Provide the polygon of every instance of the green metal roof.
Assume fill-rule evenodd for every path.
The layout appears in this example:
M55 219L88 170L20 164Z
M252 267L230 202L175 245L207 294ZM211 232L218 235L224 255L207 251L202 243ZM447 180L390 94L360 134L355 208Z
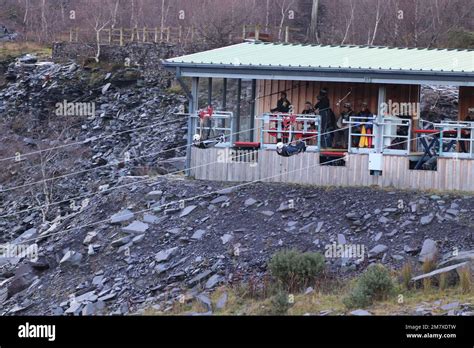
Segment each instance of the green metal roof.
M316 70L320 68L362 70L391 70L401 71L474 73L474 50L436 49L399 48L365 46L334 46L279 44L256 42L243 43L175 58L165 60L164 64L170 66L207 65L220 66L251 67L255 68L262 67L309 68Z

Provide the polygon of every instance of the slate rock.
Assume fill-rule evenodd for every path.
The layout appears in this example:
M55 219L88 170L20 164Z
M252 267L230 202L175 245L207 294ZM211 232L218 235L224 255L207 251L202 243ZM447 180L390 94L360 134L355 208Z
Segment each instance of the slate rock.
M373 315L369 312L365 310L360 309L350 312L351 315L356 316L369 316Z
M371 258L379 256L381 254L385 253L388 249L389 248L385 245L380 244L376 246L369 251L369 258Z
M196 297L196 300L208 310L208 312L212 312L212 305L211 301L208 296L204 294L201 294Z
M201 229L196 231L195 231L191 238L191 239L196 240L201 240L206 233L206 231Z
M81 262L83 257L82 254L71 250L67 252L66 253L60 261L61 266L62 265L66 265L79 266Z
M226 234L221 237L221 238L223 245L225 245L230 242L233 239L233 235L229 234Z
M118 213L111 216L110 221L113 224L119 224L133 219L134 217L134 213L129 210L123 210Z
M438 253L437 243L434 240L430 239L426 239L423 244L419 257L419 262L424 262L430 260L434 261L437 257Z
M167 261L178 251L178 247L174 247L163 251L158 252L155 256L155 260L158 262L163 262Z
M218 204L223 203L229 201L229 197L224 195L225 196L220 196L214 199L209 203L213 204Z
M206 290L207 289L211 289L215 287L217 285L223 281L223 277L219 276L221 275L214 274L216 275L211 276L207 281L205 285Z
M248 198L244 203L245 208L246 207L250 207L257 203L257 200L256 200L252 198Z
M431 224L434 219L435 215L434 214L430 214L426 216L424 216L420 219L420 223L423 227L424 226Z
M197 207L198 206L193 205L192 206L188 206L183 209L179 217L182 218L187 216L193 212Z
M140 221L134 221L134 222L127 226L122 228L123 231L127 233L137 234L141 234L145 232L149 229L149 225Z
M225 291L219 298L216 304L216 308L220 310L224 309L227 303L228 297L227 291L226 293Z

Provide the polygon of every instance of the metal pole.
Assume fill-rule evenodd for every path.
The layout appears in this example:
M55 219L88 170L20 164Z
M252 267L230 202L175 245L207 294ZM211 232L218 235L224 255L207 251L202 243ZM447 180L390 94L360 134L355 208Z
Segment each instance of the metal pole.
M250 125L250 141L254 141L254 129L255 125L256 105L256 98L257 80L253 79L252 82L251 102L251 106Z
M212 89L213 85L212 87L213 80L214 79L210 78L208 80L208 105L212 105L212 93L213 91Z
M242 80L238 78L237 93L237 108L236 113L235 138L238 142L240 138L240 134L238 134L240 131L240 123L241 109L241 105L242 85Z
M224 78L223 81L223 92L222 90L223 96L222 105L223 111L226 111L227 107L227 78ZM226 121L227 120L223 119L221 124L222 128L225 128L226 122Z
M227 107L227 78L224 78L223 81L223 95L222 106L224 111L226 111Z
M192 140L194 129L194 118L192 117L198 108L199 107L198 100L198 96L199 78L195 76L192 80L192 87L191 92L192 98L189 102L189 112L188 125L187 140L186 163L186 175L188 176L192 175L190 171L191 165Z
M375 138L375 145L376 153L383 153L384 143L383 145L384 133L384 118L382 114L383 112L383 105L386 101L386 86L379 86L378 97L377 123L378 125L374 125L374 132L377 131L377 134Z

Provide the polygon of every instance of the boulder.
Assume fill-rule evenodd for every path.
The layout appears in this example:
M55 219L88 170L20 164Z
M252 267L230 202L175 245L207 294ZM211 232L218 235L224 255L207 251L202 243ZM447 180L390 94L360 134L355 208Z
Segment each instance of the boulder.
M423 244L419 257L419 261L421 262L425 262L431 260L431 261L435 261L438 255L438 251L437 244L434 240L430 239L426 239Z

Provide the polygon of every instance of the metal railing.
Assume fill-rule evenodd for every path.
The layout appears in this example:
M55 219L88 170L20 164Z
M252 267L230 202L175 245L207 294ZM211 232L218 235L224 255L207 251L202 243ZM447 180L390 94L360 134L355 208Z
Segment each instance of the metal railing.
M280 141L284 143L288 143L297 140L301 140L306 141L307 147L307 151L312 152L318 152L321 148L321 117L318 115L311 115L295 114L297 115L283 114L266 113L257 119L261 120L260 140L262 149L276 149L276 144Z
M382 151L384 154L407 155L410 153L411 149L412 127L412 121L409 119L403 119L398 117L388 116L390 117L385 116L382 123L378 123L378 125L383 127L382 136L382 142L383 146Z
M201 125L201 120L199 116L199 111L191 115L192 121L192 129L194 130L194 134L203 134L203 140L211 139L223 135L225 136L226 142L220 143L215 147L232 147L234 140L234 117L233 112L221 111L214 111L211 117L204 119Z
M349 153L358 154L377 153L376 145L376 141L379 130L379 127L375 124L376 116L369 117L363 116L351 116L347 122L346 120L342 123L350 125L348 126L349 132L348 147ZM364 134L363 129L366 129ZM368 129L371 132L367 133Z
M343 123L349 125L349 153L360 154L381 153L389 155L408 155L410 152L411 142L412 124L411 120L390 116L382 117L379 121L378 116L373 116L369 117L365 116L351 116L349 120Z
M444 121L441 123L434 123L433 126L435 130L439 131L439 157L456 158L474 158L474 122L452 121Z

